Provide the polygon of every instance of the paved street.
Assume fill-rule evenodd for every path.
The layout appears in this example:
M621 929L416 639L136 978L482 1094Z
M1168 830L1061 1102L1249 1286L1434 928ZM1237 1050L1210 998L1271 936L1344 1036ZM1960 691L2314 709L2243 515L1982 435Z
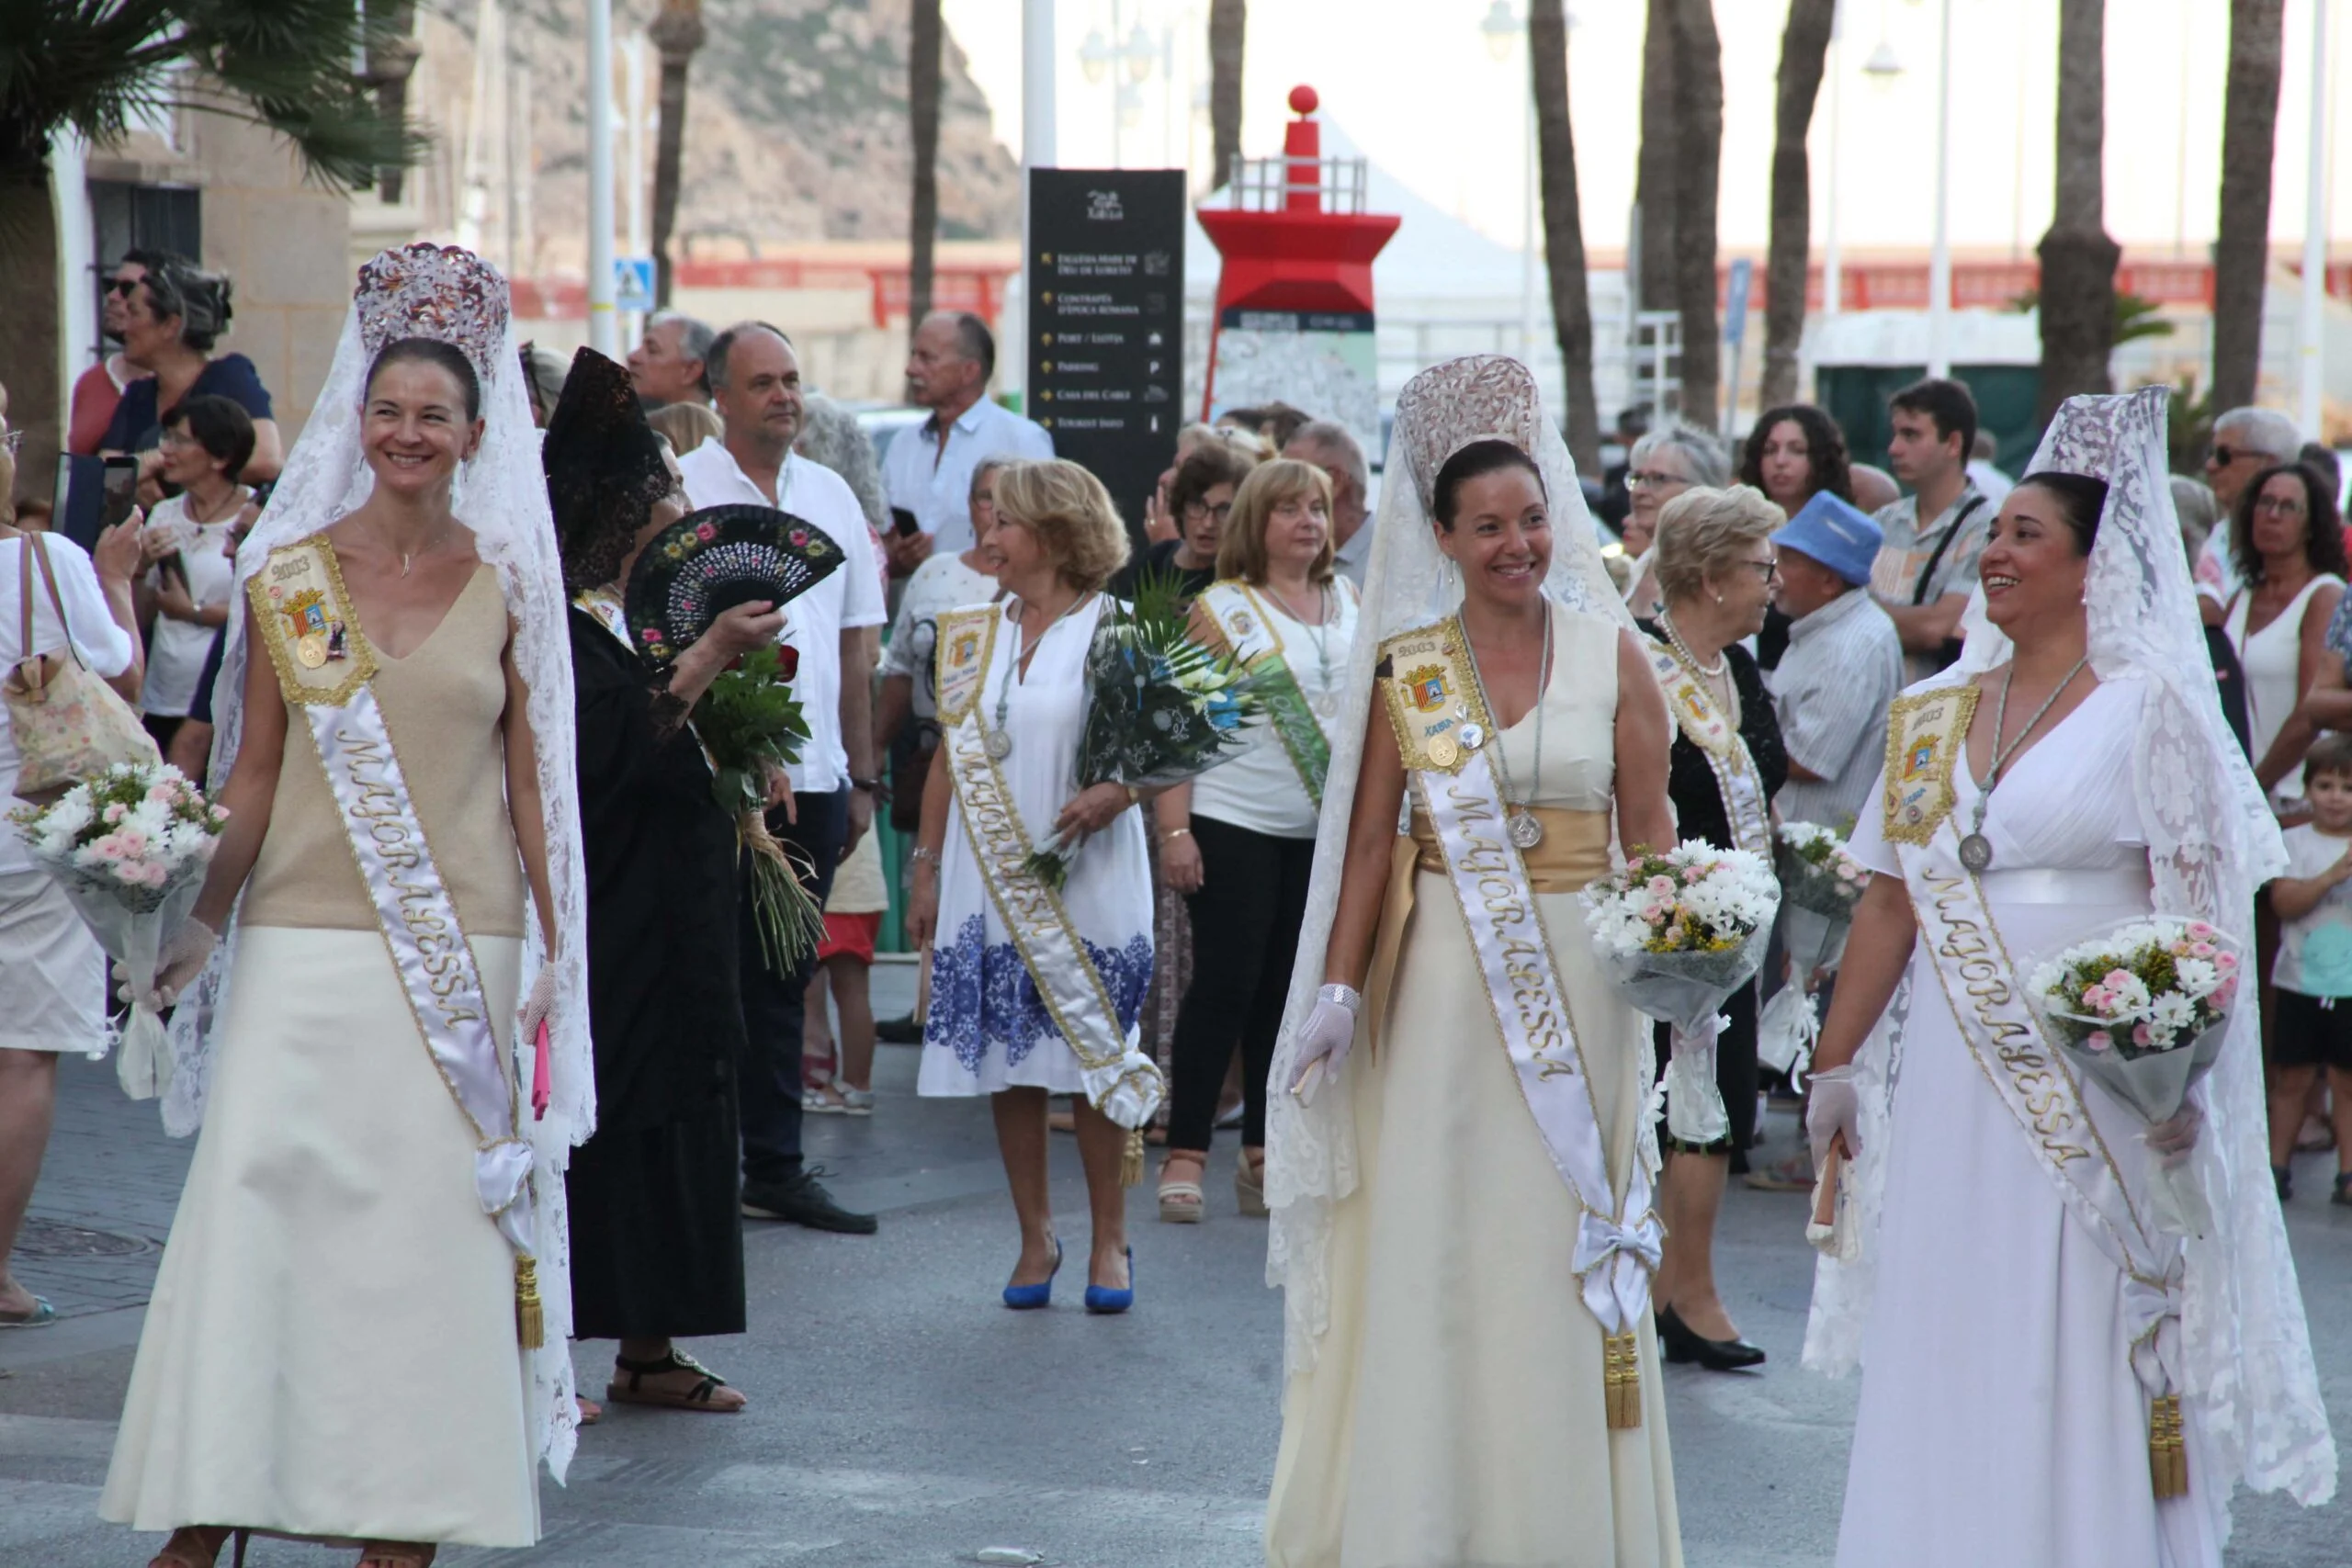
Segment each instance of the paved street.
M1229 1143L1215 1168L1208 1224L1188 1229L1156 1224L1148 1186L1133 1196L1139 1306L1125 1319L1089 1319L1078 1309L1079 1269L1050 1313L1011 1314L995 1303L1014 1241L985 1107L915 1100L913 1049L883 1047L875 1119L810 1118L810 1145L843 1201L884 1215L878 1237L837 1237L766 1224L747 1235L752 1332L694 1348L753 1400L737 1418L615 1409L582 1441L568 1489L544 1488L548 1540L530 1552L451 1551L447 1565L622 1564L683 1568L953 1564L1009 1547L1073 1568L1245 1568L1261 1561L1256 1534L1278 1428L1279 1299L1261 1286L1263 1227L1232 1213ZM108 1064L66 1063L61 1119L17 1268L68 1316L55 1328L0 1337L0 1564L7 1568L137 1568L157 1542L101 1525L94 1516L142 1309L188 1152L160 1134L153 1107L122 1100ZM1854 1389L1796 1368L1811 1272L1797 1199L1734 1189L1721 1264L1740 1323L1773 1357L1762 1376L1722 1376L1669 1369L1668 1396L1688 1559L1694 1568L1799 1568L1831 1562ZM2326 1205L2324 1156L2307 1159L2290 1219L2338 1431L2352 1432L2352 1213ZM2342 1563L2352 1556L2346 1503L2312 1512L2241 1495L2231 1563L2251 1568ZM1057 1138L1057 1199L1078 1266L1084 1201L1073 1147ZM248 1558L258 1568L341 1562L345 1554L265 1541ZM876 970L877 1012L905 1012L904 970ZM583 1388L601 1389L610 1346L580 1348ZM1774 1117L1779 1153L1793 1130Z

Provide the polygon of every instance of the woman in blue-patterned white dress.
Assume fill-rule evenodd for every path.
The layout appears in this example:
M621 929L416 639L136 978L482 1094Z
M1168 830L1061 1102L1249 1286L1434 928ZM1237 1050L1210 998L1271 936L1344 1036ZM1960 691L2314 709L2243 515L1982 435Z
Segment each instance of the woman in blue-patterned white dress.
M1152 901L1147 838L1132 790L1118 784L1075 785L1075 761L1087 710L1086 660L1108 602L1102 588L1129 555L1125 532L1100 482L1076 464L1049 461L1010 464L996 478L997 526L983 551L1006 595L1002 602L941 615L937 640L942 738L925 790L910 916L910 938L933 942L932 988L919 1088L923 1096L989 1096L1023 1240L1004 1298L1012 1308L1046 1306L1062 1253L1050 1213L1046 1155L1048 1096L1073 1096L1093 1221L1086 1296L1090 1311L1123 1312L1133 1299L1121 1171L1135 1093L1159 1098L1158 1075L1136 1051L1136 1021L1152 972ZM1001 850L1006 834L1039 845L1057 832L1080 842L1057 900L1016 871L1017 852L990 857L973 833L975 820ZM1045 923L1016 933L1006 922L1009 905Z

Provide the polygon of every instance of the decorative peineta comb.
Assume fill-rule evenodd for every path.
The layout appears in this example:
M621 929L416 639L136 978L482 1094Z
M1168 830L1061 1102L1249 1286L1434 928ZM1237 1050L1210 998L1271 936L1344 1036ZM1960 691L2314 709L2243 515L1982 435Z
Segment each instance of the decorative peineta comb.
M502 352L509 314L509 288L502 274L478 255L458 247L420 243L379 253L361 267L356 297L363 345L371 361L388 344L407 337L424 337L447 343L464 354L486 387L492 380L493 363Z
M1416 374L1400 391L1396 416L1396 428L1407 433L1415 479L1423 507L1434 513L1434 480L1449 457L1474 442L1489 439L1506 440L1532 456L1539 450L1543 418L1536 383L1525 365L1506 355L1480 355L1453 359Z

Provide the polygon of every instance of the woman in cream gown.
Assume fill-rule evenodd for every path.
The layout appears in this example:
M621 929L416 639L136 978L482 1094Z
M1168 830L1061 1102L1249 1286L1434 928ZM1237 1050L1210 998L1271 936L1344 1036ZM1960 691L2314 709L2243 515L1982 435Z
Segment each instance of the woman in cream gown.
M1294 1008L1276 1062L1271 1152L1277 1277L1290 1286L1294 1332L1283 1428L1267 1526L1267 1560L1277 1568L1628 1568L1682 1561L1658 1363L1647 1310L1638 1313L1639 1425L1612 1428L1606 1418L1603 1328L1585 1304L1574 1259L1582 1210L1550 1155L1489 1013L1487 990L1415 777L1411 837L1390 834L1408 783L1382 694L1371 705L1360 752L1336 751L1324 836L1349 840L1327 955L1318 899L1301 943L1300 973L1325 983L1311 1009ZM1545 479L1521 446L1477 435L1515 423L1495 415L1534 401L1516 363L1482 359L1439 367L1402 399L1396 440L1451 528L1435 536L1464 581L1461 621L1490 706L1509 799L1532 807L1546 835L1524 858L1580 1051L1612 1183L1623 1193L1637 1162L1656 1166L1643 1114L1652 1071L1647 1023L1615 994L1595 960L1577 892L1611 869L1612 805L1625 842L1661 841L1671 829L1665 793L1668 722L1657 685L1619 617L1562 605L1538 592L1554 550L1589 552L1590 524L1575 506L1549 525ZM1301 1158L1317 1142L1349 1145L1350 1189L1333 1193L1311 1275L1300 1267ZM1382 601L1382 540L1366 603ZM1364 991L1360 1022L1344 1010L1357 984ZM1392 486L1415 488L1393 452Z

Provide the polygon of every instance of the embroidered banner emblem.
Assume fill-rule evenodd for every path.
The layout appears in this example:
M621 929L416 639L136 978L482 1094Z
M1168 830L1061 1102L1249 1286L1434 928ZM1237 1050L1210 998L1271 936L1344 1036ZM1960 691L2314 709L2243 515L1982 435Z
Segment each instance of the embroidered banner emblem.
M1953 777L1979 699L1979 690L1972 683L1963 683L1896 697L1890 706L1884 769L1883 838L1894 844L1926 845L1954 807L1956 797Z

